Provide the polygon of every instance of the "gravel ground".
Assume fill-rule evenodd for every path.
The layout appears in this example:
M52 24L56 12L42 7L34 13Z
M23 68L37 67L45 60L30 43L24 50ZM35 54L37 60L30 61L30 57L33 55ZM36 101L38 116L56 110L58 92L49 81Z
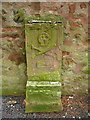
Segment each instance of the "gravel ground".
M90 117L90 114L88 112L88 104L89 100L87 96L63 96L62 99L63 107L64 107L63 111L62 111L58 113L32 113L27 114L23 113L25 112L25 103L24 101L25 97L23 97L17 96L19 97L13 96L3 96L2 99L2 118L76 118L74 119L79 118L79 119L84 118L88 118L89 115Z

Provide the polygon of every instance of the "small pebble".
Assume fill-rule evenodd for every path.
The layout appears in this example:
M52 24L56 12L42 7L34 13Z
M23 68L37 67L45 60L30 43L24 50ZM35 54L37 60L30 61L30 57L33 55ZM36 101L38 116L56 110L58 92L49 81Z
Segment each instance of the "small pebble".
M66 105L69 106L70 106L70 104Z
M71 108L72 110L72 107Z
M64 114L67 115L67 113Z
M16 104L17 102L13 100L12 101L8 101L7 104Z
M65 116L62 117L65 118Z
M70 96L68 97L72 99L74 97Z
M10 106L13 107L13 105Z
M90 116L90 113L88 113L88 116Z
M78 118L81 119L81 117Z

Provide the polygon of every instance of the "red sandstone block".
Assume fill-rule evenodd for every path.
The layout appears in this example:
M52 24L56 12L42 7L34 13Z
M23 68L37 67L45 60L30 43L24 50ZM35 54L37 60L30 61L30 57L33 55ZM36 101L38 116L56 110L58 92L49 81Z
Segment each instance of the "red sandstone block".
M80 5L81 9L84 8L86 8L87 7L85 3L81 3Z
M74 13L76 8L76 4L75 3L71 5L69 5L69 13Z
M62 56L69 55L71 53L69 52L63 51L62 54Z
M16 31L18 29L16 28L3 28L2 32L9 31Z

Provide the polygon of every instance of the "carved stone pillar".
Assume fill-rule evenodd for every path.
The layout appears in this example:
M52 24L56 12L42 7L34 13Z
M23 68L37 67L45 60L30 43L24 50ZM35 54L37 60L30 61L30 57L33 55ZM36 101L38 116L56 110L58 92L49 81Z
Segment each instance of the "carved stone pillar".
M53 22L55 21L51 19L51 21L47 21L33 20L30 24L26 24L25 28L26 32L26 45L27 63L27 71L28 79L26 87L26 113L31 112L47 112L58 111L62 110L61 97L61 70L62 58L62 54L61 50L63 42L63 25L61 21L60 23L60 19L58 22ZM48 19L50 19L49 17ZM53 18L54 20L54 17Z

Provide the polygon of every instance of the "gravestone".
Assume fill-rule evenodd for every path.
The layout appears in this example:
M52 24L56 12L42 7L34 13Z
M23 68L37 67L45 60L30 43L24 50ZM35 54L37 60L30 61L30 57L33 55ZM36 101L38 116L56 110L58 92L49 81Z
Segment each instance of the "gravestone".
M62 57L62 53L61 49L63 44L63 25L60 17L56 16L49 15L43 19L41 18L34 20L36 19L34 19L28 22L30 23L25 25L26 43L26 48L27 66L27 71L28 79L26 87L26 113L31 112L49 112L58 111L62 110L61 97L61 73Z

